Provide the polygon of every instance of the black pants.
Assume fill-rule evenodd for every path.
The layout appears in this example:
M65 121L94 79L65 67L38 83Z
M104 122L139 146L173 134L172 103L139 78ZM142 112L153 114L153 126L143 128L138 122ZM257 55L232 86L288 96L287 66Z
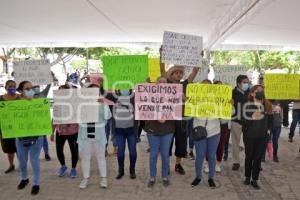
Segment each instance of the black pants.
M186 157L187 153L187 122L186 120L182 120L180 121L175 121L175 131L174 136L172 142L170 146L170 152L169 150L170 157L172 154L172 149L174 141L175 138L175 156L181 158L182 158Z
M56 151L58 159L61 165L61 166L65 166L65 157L63 151L66 140L68 141L71 153L72 167L72 168L76 168L77 163L79 158L78 149L77 138L78 134L72 135L59 135L57 132L56 134Z
M289 102L284 101L279 104L281 105L283 112L283 126L288 127L289 125Z
M258 180L261 166L261 160L263 155L265 151L266 138L263 138L255 139L244 136L245 152L245 177L250 178L252 177L253 180Z

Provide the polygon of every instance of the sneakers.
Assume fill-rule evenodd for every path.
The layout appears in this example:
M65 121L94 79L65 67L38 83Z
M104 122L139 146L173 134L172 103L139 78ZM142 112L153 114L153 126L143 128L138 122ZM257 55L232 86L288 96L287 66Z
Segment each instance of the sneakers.
M204 167L204 172L208 174L209 172L209 168L207 162L205 162Z
M244 185L250 185L250 178L246 177L245 182L244 180Z
M61 177L65 176L65 175L67 171L67 167L65 166L61 166L58 172L58 176Z
M191 159L191 160L195 160L194 154L193 151L190 151L189 155Z
M37 195L39 193L40 187L38 185L34 185L36 186L33 186L31 191L31 195Z
M221 171L221 162L217 162L215 167L215 171L218 173L222 172Z
M77 176L77 170L74 168L72 168L69 175L71 179L72 178L76 178Z
M255 190L256 189L259 190L260 188L260 187L257 182L256 180L252 180L251 183L251 184Z
M108 187L107 178L106 177L102 177L100 183L100 187L103 188L107 188Z
M13 165L11 166L3 173L7 174L13 172L15 170L15 166Z
M51 156L50 158L49 154L45 154L45 160L47 161L51 161Z
M20 190L24 189L29 182L29 179L25 179L27 180L21 180L18 186L16 187Z
M163 178L162 183L164 187L168 187L170 184L170 182L168 178Z
M240 167L240 164L238 163L234 163L232 169L234 171L238 171Z
M213 179L208 179L208 183L210 188L215 188L216 186L216 185Z
M195 178L191 184L192 187L194 187L198 185L200 185L198 184L202 181L201 180L200 178Z
M89 182L89 180L87 179L83 179L80 184L79 187L80 189L84 189L88 186Z
M148 182L148 186L147 184L148 188L153 188L155 184L155 179L154 178L150 178Z
M184 175L185 173L185 171L181 165L182 164L176 164L175 167L175 171L181 175Z
M124 172L119 172L119 173L116 178L117 180L121 179L124 175Z

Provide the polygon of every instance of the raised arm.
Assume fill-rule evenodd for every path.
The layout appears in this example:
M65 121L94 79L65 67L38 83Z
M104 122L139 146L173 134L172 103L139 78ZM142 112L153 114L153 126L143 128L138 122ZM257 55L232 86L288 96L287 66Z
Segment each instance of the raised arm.
M167 75L165 69L165 65L166 64L162 63L162 58L161 60L162 56L162 50L163 46L161 46L159 50L160 56L160 68L161 76L167 78Z
M200 69L200 67L194 67L192 71L187 80L188 80L189 83L192 83L197 75Z

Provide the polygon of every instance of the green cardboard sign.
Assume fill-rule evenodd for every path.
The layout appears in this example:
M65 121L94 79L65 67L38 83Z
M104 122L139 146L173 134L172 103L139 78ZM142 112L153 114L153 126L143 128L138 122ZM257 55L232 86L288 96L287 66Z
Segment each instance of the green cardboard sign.
M103 57L103 70L107 80L104 80L104 88L113 90L118 89L133 89L136 84L145 82L148 76L148 55L127 55L123 56L107 56Z
M52 127L50 111L50 103L49 99L41 98L42 99L22 100L10 101L6 101L0 102L0 114L2 137L5 138L14 138L34 136L49 135L52 133Z

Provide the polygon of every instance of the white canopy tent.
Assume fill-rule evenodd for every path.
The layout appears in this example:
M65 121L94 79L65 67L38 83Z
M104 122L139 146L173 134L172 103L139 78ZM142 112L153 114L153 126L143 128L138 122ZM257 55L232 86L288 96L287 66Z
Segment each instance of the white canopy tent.
M0 0L0 47L73 47L116 46L138 45L157 46L161 44L164 30L204 36L205 49L300 49L300 36L298 36L300 25L297 21L300 17L300 0L294 0L167 0L67 0Z

